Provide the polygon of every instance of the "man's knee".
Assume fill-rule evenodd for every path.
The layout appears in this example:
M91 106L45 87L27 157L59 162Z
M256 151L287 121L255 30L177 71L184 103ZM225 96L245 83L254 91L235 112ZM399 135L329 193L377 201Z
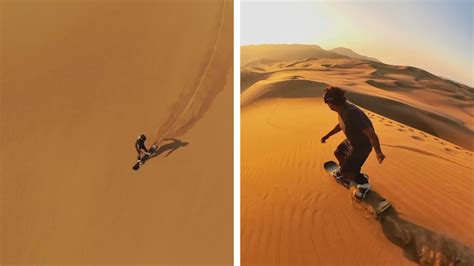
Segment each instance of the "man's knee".
M334 155L338 161L340 166L341 165L344 163L345 159L345 155L340 153L341 152L336 151L335 150Z

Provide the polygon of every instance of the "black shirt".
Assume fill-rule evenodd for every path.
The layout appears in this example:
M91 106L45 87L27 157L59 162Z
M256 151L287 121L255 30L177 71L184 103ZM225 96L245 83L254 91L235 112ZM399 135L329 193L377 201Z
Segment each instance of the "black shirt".
M369 128L374 128L370 120L362 110L350 102L346 102L342 110L338 113L339 124L346 137L354 148L371 146L370 140L363 132L364 129Z
M144 150L145 152L149 152L148 151L144 143L144 140L143 140L139 138L138 138L135 144L135 145L137 152L140 152L140 150Z

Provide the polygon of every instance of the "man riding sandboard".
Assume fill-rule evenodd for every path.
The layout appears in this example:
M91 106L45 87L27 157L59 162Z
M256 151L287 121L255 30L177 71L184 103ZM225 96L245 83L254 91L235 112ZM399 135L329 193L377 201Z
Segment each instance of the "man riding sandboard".
M148 150L145 145L146 137L144 134L141 134L138 138L135 143L135 147L138 154L138 155L137 161L140 161L144 153L148 153Z
M357 188L352 190L354 198L359 199L363 199L371 188L367 176L361 173L361 167L365 162L374 147L379 164L383 162L385 156L381 150L379 139L370 120L363 111L353 104L347 101L344 95L345 91L337 87L329 86L326 89L323 97L325 102L331 110L337 112L339 122L329 133L322 137L321 142L324 143L333 135L343 130L346 139L339 144L334 154L339 162L340 171L335 178L343 178L350 181L350 186Z
M151 158L158 156L163 153L167 151L169 152L164 156L166 157L177 149L188 145L188 142L183 142L180 140L172 138L163 140L168 141L173 141L170 143L164 144L159 147L155 142L151 147L147 150L144 143L146 139L145 135L142 134L137 140L135 146L138 153L138 159L136 163L132 168L134 170L138 170L145 162Z

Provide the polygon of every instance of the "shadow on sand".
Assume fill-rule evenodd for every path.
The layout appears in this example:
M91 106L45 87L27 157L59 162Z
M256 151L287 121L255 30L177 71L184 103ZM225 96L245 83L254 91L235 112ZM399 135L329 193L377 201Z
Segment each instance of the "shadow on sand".
M404 250L404 253L407 258L421 265L474 265L474 251L462 244L441 234L422 227L413 223L400 218L395 208L392 206L383 213L379 219L383 232L387 239ZM382 198L377 192L371 191L374 197Z
M179 148L187 146L190 143L186 142L182 142L181 140L175 139L164 139L168 141L173 141L170 143L164 144L160 146L157 150L158 151L149 158L157 157L163 153L168 152L165 156L166 157Z

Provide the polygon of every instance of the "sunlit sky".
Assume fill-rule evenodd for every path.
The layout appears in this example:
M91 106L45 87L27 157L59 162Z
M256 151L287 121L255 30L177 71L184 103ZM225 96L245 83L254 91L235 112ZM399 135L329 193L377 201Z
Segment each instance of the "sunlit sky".
M416 66L437 75L461 82L472 87L474 83L473 22L474 0L418 0L352 0L348 1L334 0L279 1L275 0L241 0L241 45L287 43L316 44L325 49L340 47L346 47L360 54L376 58L387 64Z

